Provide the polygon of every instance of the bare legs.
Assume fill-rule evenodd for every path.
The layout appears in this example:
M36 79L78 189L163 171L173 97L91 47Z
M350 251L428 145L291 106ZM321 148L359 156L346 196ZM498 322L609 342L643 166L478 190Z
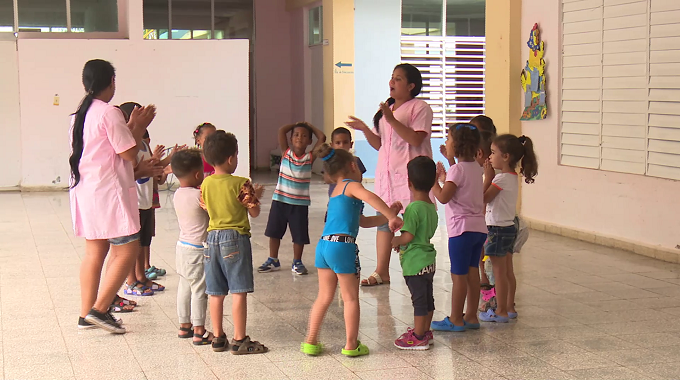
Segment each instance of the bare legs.
M449 319L455 326L464 326L463 319L469 323L478 323L477 314L477 307L479 306L480 290L480 284L479 269L474 267L470 267L467 275L451 275L453 283L452 294L452 303L451 314ZM466 297L467 299L467 307L465 311L465 317L463 317L463 311L465 307Z
M86 249L85 256L81 263L80 272L81 298L81 309L80 316L84 318L92 308L96 302L102 269L106 256L109 250L109 242L106 240L86 240ZM107 274L110 272L111 260L109 262Z
M318 269L319 283L319 293L310 313L310 318L307 337L305 341L310 344L317 344L319 332L324 318L329 306L334 299L336 288L339 281L344 305L344 316L346 328L346 342L345 349L350 350L356 349L358 344L358 337L360 310L358 295L358 289L359 285L356 275L352 274L335 274L331 269Z
M281 241L280 239L270 238L269 239L269 244L270 252L269 256L272 258L278 258Z
M223 328L223 316L224 300L225 296L221 295L209 295L209 305L210 313L212 321L213 328L213 332L216 337L221 337L225 335Z
M281 241L281 239L269 238L269 244L270 252L269 256L272 258L278 258ZM294 260L301 260L303 254L304 246L303 244L293 243L294 255Z
M106 312L130 270L139 251L139 240L123 245L111 247L112 254L100 289L100 280L103 264L109 249L109 242L105 240L86 240L86 254L81 265L80 277L81 285L81 317L85 317L92 308L101 312Z
M513 254L507 254L507 267L508 289L507 294L508 294L506 307L508 312L516 313L515 306L515 296L517 284L516 279L514 272L513 259Z
M391 244L394 234L390 232L382 231L377 231L376 240L377 260L377 264L375 272L386 282L390 280L389 266L390 262L392 245ZM376 281L372 276L362 281L366 284L374 285Z
M507 257L511 255L507 255L502 257L490 256L491 260L495 279L495 286L497 305L495 312L496 315L504 317L508 317L507 300L508 302L508 272Z

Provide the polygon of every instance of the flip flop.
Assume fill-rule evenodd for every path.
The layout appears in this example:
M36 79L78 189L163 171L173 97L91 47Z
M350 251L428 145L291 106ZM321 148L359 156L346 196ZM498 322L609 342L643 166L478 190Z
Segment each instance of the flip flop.
M383 281L381 277L377 272L373 272L369 277L361 281L360 285L366 287L376 286L390 283L390 281ZM375 283L371 283L370 280L371 276L375 281Z

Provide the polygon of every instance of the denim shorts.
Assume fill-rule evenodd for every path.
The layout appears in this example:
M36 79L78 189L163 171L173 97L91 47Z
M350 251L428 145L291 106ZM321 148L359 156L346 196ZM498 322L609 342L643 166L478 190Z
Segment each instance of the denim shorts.
M359 274L361 268L358 253L358 249L357 244L333 241L329 241L321 239L317 245L315 259L315 267L323 269L330 269L337 274Z
M486 256L503 257L509 253L511 254L514 250L515 241L517 236L517 229L515 225L503 227L497 226L488 226L488 236L484 247Z
M137 241L140 239L140 233L138 232L136 233L131 235L120 237L108 239L109 243L114 246L118 246L125 245L132 242Z
M449 238L448 244L451 267L451 273L455 275L467 275L470 267L474 268L478 268L482 249L487 236L487 234L476 232L468 232L458 236Z
M204 251L204 258L206 293L210 295L226 295L230 293L250 293L254 291L252 252L250 240L250 236L240 234L234 230L213 230L208 233L207 240L207 247Z

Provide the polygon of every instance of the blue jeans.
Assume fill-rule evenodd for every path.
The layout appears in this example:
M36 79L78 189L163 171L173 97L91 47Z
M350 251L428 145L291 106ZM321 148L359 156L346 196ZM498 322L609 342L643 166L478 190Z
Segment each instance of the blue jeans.
M230 293L250 293L254 291L252 252L250 240L250 236L240 234L234 230L213 230L208 233L207 242L208 247L205 249L204 258L206 289L206 293L210 295L226 295Z

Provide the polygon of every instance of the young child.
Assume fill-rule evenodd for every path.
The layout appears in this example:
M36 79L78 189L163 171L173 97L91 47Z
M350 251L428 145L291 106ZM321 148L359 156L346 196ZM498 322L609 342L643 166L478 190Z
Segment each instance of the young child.
M520 172L524 177L527 184L533 183L536 175L538 166L531 139L524 136L518 137L508 134L495 137L491 146L491 155L484 167L485 172L484 189L484 202L488 203L486 213L486 223L488 227L488 238L484 247L485 253L491 259L495 281L496 300L497 306L495 310L491 309L479 314L479 319L485 322L507 323L509 319L517 318L517 314L514 304L516 285L512 259L517 232L516 219L516 207L519 189L519 184L516 170L517 164L521 163ZM494 169L502 171L496 175Z
M353 144L351 132L347 128L343 127L339 127L334 129L331 135L331 145L333 149L340 149L344 150L349 151L353 148ZM362 175L367 171L363 163L359 157L355 156L357 166L359 170ZM336 183L331 180L328 181L329 185L328 195L330 197L334 190L336 185ZM325 176L327 174L324 172Z
M414 329L408 328L406 333L400 336L394 343L397 348L407 350L427 350L434 338L430 329L434 310L433 281L436 268L436 250L430 242L436 231L438 223L438 215L435 206L429 197L430 192L436 181L436 166L433 160L426 156L420 156L411 160L407 166L408 179L413 201L406 208L403 216L404 224L401 230L401 235L393 238L392 245L395 250L399 252L401 264L405 281L410 291L414 310Z
M313 151L306 152L307 147L312 143L312 133L318 138L314 150L326 141L326 137L324 133L309 123L303 122L284 126L280 128L278 136L281 149L283 153L277 185L275 191L265 232L265 236L269 237L270 256L258 269L259 273L264 273L279 270L281 265L278 259L280 244L288 226L290 227L294 249L294 258L291 271L298 275L306 275L308 272L301 260L304 246L310 243L308 225L308 210L310 203L310 183L312 171L312 164L315 157ZM290 145L287 135L291 131Z
M487 132L492 138L497 134L497 130L491 118L485 115L478 115L471 119L469 123L474 126L480 131L482 139L482 144L484 147L487 143L484 142L489 140L485 135ZM444 144L440 146L440 152L447 158L446 146L445 144ZM447 157L449 165L454 165L455 161L453 159L449 160ZM485 152L487 159L489 155L488 148ZM480 165L483 165L485 158L480 163ZM490 140L488 146L490 147Z
M206 239L209 220L208 214L201 206L201 193L199 188L204 178L203 164L201 152L197 149L191 149L178 152L172 159L171 164L173 172L180 184L174 195L174 205L180 230L179 237L176 247L176 268L180 279L177 290L177 310L180 326L178 337L184 339L193 338L193 345L206 345L212 343L213 335L205 329L205 324L207 304L206 285L204 269L204 243Z
M206 138L203 153L205 158L215 169L215 174L205 179L201 187L202 199L210 217L205 255L205 270L206 292L209 296L210 309L215 337L212 341L212 347L215 352L229 350L235 355L264 353L268 351L267 347L246 335L247 303L247 294L254 292L252 256L249 216L256 217L260 214L260 199L263 193L263 186L252 185L249 179L232 175L238 166L238 144L235 135L219 130ZM223 316L224 298L230 291L232 295L232 311L234 334L230 345L223 329Z
M334 129L331 135L331 145L333 149L340 149L350 151L353 146L352 136L350 131L344 127L339 127ZM329 199L336 186L335 182L331 180L325 171L323 173L325 182L329 184L329 189L328 191ZM355 156L358 168L362 176L366 171L366 169L359 157ZM325 223L327 219L327 212L324 221Z
M449 127L446 144L448 159L457 158L457 163L450 168L446 176L446 181L443 187L437 182L432 189L435 196L441 203L446 204L446 222L449 239L448 244L452 278L452 303L451 314L443 320L432 322L431 326L432 330L461 332L467 329L476 329L480 327L477 315L480 292L479 261L487 230L484 219L483 186L482 177L484 170L476 161L481 139L479 131L473 124L457 124ZM462 313L467 295L467 311Z
M196 147L202 150L206 138L217 130L213 124L209 123L203 123L194 129L193 134L194 139ZM204 174L205 177L212 175L215 171L213 166L208 163L203 156Z
M135 166L135 176L141 229L140 230L140 242L141 248L135 264L131 269L127 279L127 286L123 294L138 296L149 296L153 295L155 291L163 291L165 287L146 278L144 263L147 251L150 251L151 240L155 231L155 216L152 208L153 192L153 183L152 178L162 174L165 163L161 163L157 160L152 158L152 151L148 144L144 141L150 138L147 130L140 145ZM140 107L139 103L131 102L127 102L120 105L120 109L129 116L134 109ZM145 167L146 163L152 163L154 169L152 174L139 169Z
M144 252L144 261L145 275L148 280L153 280L166 275L166 269L158 268L150 264L150 250ZM154 221L155 219L155 210L160 208L159 185L164 184L167 178L166 169L160 176L153 177L152 209L154 214ZM167 157L163 158L165 147L164 145L157 145L154 149L152 156L152 158L159 162L161 166L166 167L170 162L172 155L178 149L178 145L173 149ZM147 146L151 147L151 140L147 130L144 140ZM154 229L152 237L155 237L155 229ZM186 148L185 145L182 149Z
M393 231L401 227L403 223L397 216L400 205L390 208L376 195L364 188L361 183L361 175L354 156L346 150L331 148L328 144L324 144L315 151L317 156L323 159L325 172L335 181L337 185L329 201L328 210L328 219L321 238L317 245L315 264L318 269L319 289L317 298L311 310L307 338L301 345L301 352L311 355L320 355L323 347L318 340L319 331L328 308L335 298L335 293L339 281L344 305L344 315L346 330L346 342L341 354L353 357L369 354L369 349L358 340L360 309L358 295L360 266L356 242L359 227L374 227L388 222ZM385 216L367 217L362 216L363 200Z

